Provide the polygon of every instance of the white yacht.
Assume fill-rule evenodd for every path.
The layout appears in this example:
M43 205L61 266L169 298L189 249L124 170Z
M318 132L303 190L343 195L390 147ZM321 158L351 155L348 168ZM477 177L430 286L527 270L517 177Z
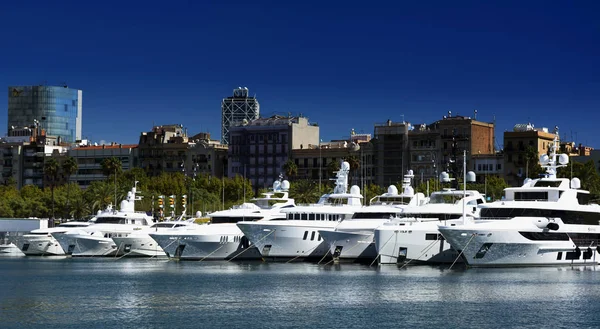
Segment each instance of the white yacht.
M52 235L52 233L64 233L75 229L89 226L90 222L69 221L61 224L55 227L51 228L36 229L24 235L18 239L18 246L25 255L32 256L30 255L41 256L65 255L65 252L62 248L59 243Z
M319 230L318 233L325 241L329 248L330 253L336 261L344 261L371 262L377 255L374 240L374 230L385 222L390 220L400 215L405 208L410 207L418 207L428 203L428 198L422 193L415 193L411 185L414 172L410 169L403 179L403 192L399 194L396 185L390 185L387 192L371 199L368 206L356 211L351 219L342 221L336 226L334 230Z
M485 203L484 196L475 190L466 190L466 185L464 190L446 189L432 193L429 199L429 203L420 207L413 207L405 208L400 218L387 222L375 229L375 242L380 264L401 263L408 260L415 264L422 263L443 263L452 262L459 256L440 235L437 228L441 222L450 225L462 222L460 218L468 216L479 217L479 210L478 206ZM467 181L476 179L474 173L470 172L464 175ZM441 181L450 181L448 176L444 171L441 175Z
M76 231L67 232L67 235L74 239L74 244L72 248L72 256L117 256L118 247L112 239L114 237L120 237L127 236L135 232L143 229L153 224L153 218L144 212L135 212L135 201L142 199L136 195L136 186L134 186L125 199L121 202L120 211L104 212L97 216L94 224L81 228Z
M286 218L280 210L295 207L295 201L288 196L289 182L281 179L274 182L273 192L263 193L263 197L252 199L250 203L245 203L228 210L214 212L208 215L210 219L210 223L201 225L195 224L158 232L148 233L162 248L169 257L183 260L187 260L260 259L260 254L256 248L251 247L248 240L236 224L252 222L267 222Z
M523 186L505 189L505 196L503 200L481 206L481 221L465 221L464 225L448 226L440 226L439 230L447 241L458 251L469 266L484 267L555 265L597 265L600 258L597 254L600 241L600 205L589 203L590 193L582 189L579 178L556 178L556 169L568 165L568 156L564 154L558 155L558 135L556 135L549 154L540 156L540 163L546 170L546 177L525 181Z
M347 191L349 168L348 162L343 162L340 169L337 173L336 185L332 194L326 194L322 196L317 204L281 209L285 216L284 220L252 222L241 222L237 225L254 246L258 248L263 259L280 260L294 260L319 259L329 254L329 245L322 240L319 230L333 230L342 220L351 218L355 212L362 208L360 190L357 186L352 186L349 194Z
M14 243L19 236L19 232L0 232L0 257L13 257L26 256Z
M113 237L112 239L117 246L117 254L127 257L166 257L166 254L156 241L148 233L156 233L166 231L172 229L191 225L193 222L182 220L171 221L157 222L150 226L134 232L127 236Z

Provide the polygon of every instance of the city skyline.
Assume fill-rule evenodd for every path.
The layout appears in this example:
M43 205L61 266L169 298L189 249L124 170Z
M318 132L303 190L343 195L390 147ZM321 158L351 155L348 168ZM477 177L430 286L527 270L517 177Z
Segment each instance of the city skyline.
M373 125L390 119L418 124L435 122L452 110L452 115L473 116L476 109L479 121L497 122L496 135L498 147L504 131L511 130L514 124L531 122L537 127L560 127L561 138L599 148L600 134L595 127L599 105L600 70L594 60L600 53L598 25L593 16L600 6L594 2L566 4L502 2L502 6L474 2L457 7L441 2L434 4L374 4L369 9L345 2L341 5L267 3L262 6L251 4L207 4L179 2L167 8L148 1L142 11L134 3L120 4L118 12L105 4L54 5L35 1L27 4L10 3L0 15L0 26L11 35L11 50L3 53L1 85L60 85L64 82L86 94L83 104L83 137L97 141L137 143L141 132L148 131L153 125L183 123L191 132L209 131L214 140L220 137L221 101L239 86L247 86L260 102L262 117L274 114L302 114L321 126L321 139L330 140L348 136L352 128L358 133L373 133ZM1 93L0 126L6 127L7 95ZM50 25L56 33L36 33Z

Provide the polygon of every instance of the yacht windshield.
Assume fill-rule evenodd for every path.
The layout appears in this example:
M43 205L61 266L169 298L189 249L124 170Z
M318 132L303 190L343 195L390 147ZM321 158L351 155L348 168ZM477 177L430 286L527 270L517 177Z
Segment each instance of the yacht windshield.
M435 193L430 196L429 204L454 204L463 198L463 194L441 194Z
M400 208L398 212L361 212L363 213L358 212L354 213L353 217L351 218L356 219L388 219L396 217L401 211Z
M215 224L222 223L235 223L245 221L255 221L263 219L265 217L259 216L261 217L252 217L248 216L240 217L227 217L223 216L221 217L212 217L211 219L211 223Z
M391 197L378 197L376 201L373 203L397 204L398 205L408 205L413 197L407 197L393 196Z
M127 222L126 218L118 217L98 217L95 222L97 224L126 224Z
M561 181L550 181L540 180L536 182L535 182L534 186L537 187L559 187L561 183Z

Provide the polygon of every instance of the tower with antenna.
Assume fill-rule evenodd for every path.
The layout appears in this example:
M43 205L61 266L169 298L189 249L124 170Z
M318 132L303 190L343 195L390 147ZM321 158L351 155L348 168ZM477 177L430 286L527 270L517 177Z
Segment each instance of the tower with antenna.
M222 115L221 138L221 144L229 144L229 135L230 126L238 124L242 124L259 118L259 110L260 108L259 103L255 96L249 96L249 91L247 87L239 87L233 90L233 96L228 97L223 99L221 105Z

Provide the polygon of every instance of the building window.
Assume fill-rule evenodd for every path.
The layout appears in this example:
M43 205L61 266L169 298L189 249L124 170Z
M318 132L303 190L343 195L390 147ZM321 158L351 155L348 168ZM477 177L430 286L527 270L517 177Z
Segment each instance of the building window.
M501 170L502 168L502 166L499 162L497 165L497 170Z
M512 156L510 153L507 157L507 161L508 163L512 163Z

